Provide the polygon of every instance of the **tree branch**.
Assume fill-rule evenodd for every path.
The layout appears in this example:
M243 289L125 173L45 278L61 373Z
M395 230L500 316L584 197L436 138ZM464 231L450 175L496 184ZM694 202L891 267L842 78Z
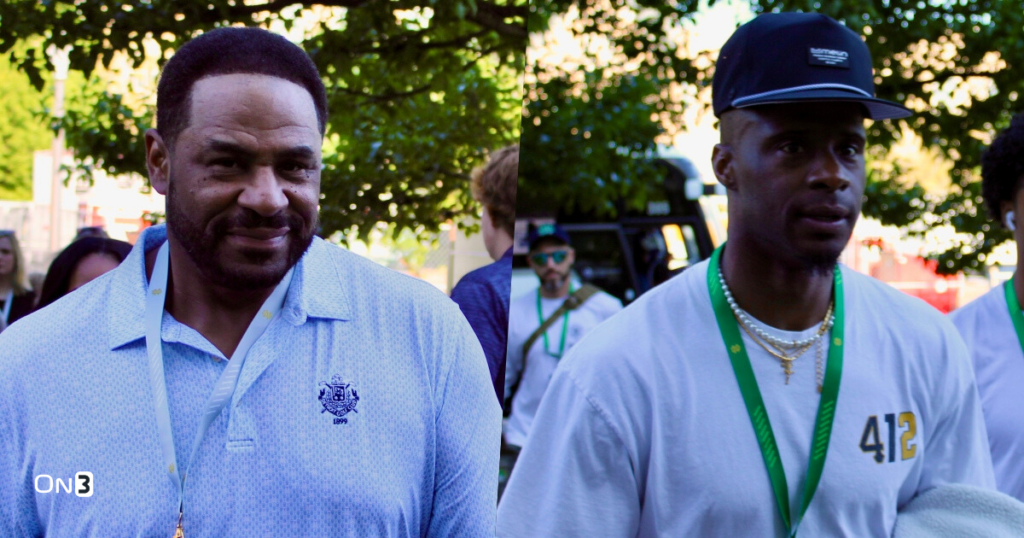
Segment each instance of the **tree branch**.
M473 22L483 27L497 32L501 35L518 39L528 39L528 32L526 26L526 21L528 10L527 6L498 5L486 2L478 2L476 13L465 18L469 21ZM505 23L505 18L516 17L523 19L522 25Z

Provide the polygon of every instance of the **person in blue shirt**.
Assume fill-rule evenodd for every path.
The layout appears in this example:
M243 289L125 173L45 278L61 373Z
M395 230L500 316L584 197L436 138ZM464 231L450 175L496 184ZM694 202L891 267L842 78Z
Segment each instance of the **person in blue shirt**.
M96 537L117 536L494 536L500 422L482 348L455 304L427 283L393 272L316 237L327 101L321 78L307 54L286 39L257 28L220 28L184 44L165 65L157 91L157 128L145 132L147 166L153 189L166 196L167 224L146 229L123 264L0 333L0 536Z
M503 402L513 247L519 155L518 144L499 150L493 154L485 168L475 170L472 176L471 189L475 199L483 205L481 227L486 248L494 263L477 269L463 276L451 293L451 298L458 303L484 348L498 402Z

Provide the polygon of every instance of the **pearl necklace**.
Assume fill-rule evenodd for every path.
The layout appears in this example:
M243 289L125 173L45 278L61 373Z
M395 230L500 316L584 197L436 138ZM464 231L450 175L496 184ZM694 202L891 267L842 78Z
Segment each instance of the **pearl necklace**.
M752 330L762 339L778 347L797 348L808 346L821 337L818 333L802 340L785 341L766 332L745 313L737 304L728 286L725 281L721 268L719 268L718 277L723 289L724 294L730 307L733 312L735 317ZM823 322L824 326L822 332L829 330L832 326L834 322L834 315L830 309L826 318Z
M769 334L756 324L736 303L725 281L723 274L719 266L718 277L728 303L741 328L745 331L752 340L769 353L779 359L785 374L785 381L787 385L792 372L792 363L816 342L816 373L817 389L820 394L823 388L823 355L822 336L834 325L834 317L833 304L830 304L820 328L811 337L801 340L786 341ZM751 330L763 339L765 344L752 334ZM774 352L769 346L774 347Z

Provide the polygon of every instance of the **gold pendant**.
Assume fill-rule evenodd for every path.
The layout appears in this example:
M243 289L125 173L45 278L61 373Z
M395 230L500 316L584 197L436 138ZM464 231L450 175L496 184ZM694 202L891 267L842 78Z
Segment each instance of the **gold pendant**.
M183 529L180 523L179 523L176 529L176 531L173 538L184 538Z
M790 377L792 373L792 364L793 358L782 358L781 363L783 367L786 378L785 383L787 386L789 383Z

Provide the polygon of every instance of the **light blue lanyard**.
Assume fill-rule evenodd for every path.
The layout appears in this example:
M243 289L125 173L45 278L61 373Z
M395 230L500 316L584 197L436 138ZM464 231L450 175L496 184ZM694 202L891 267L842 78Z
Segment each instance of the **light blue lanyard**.
M166 468L172 481L178 489L179 503L179 528L184 504L184 485L188 469L196 454L206 432L211 424L231 399L246 355L253 344L263 333L280 311L292 277L292 269L288 272L267 299L247 329L225 368L217 381L213 392L208 399L205 412L196 435L184 472L179 474L170 419L162 350L161 325L165 302L168 277L169 255L168 241L159 250L147 291L145 317L147 346L151 387L153 393L157 422Z
M5 301L2 313L3 319L3 326L6 327L9 323L9 316L11 308L13 301L13 289L9 290L5 298Z

